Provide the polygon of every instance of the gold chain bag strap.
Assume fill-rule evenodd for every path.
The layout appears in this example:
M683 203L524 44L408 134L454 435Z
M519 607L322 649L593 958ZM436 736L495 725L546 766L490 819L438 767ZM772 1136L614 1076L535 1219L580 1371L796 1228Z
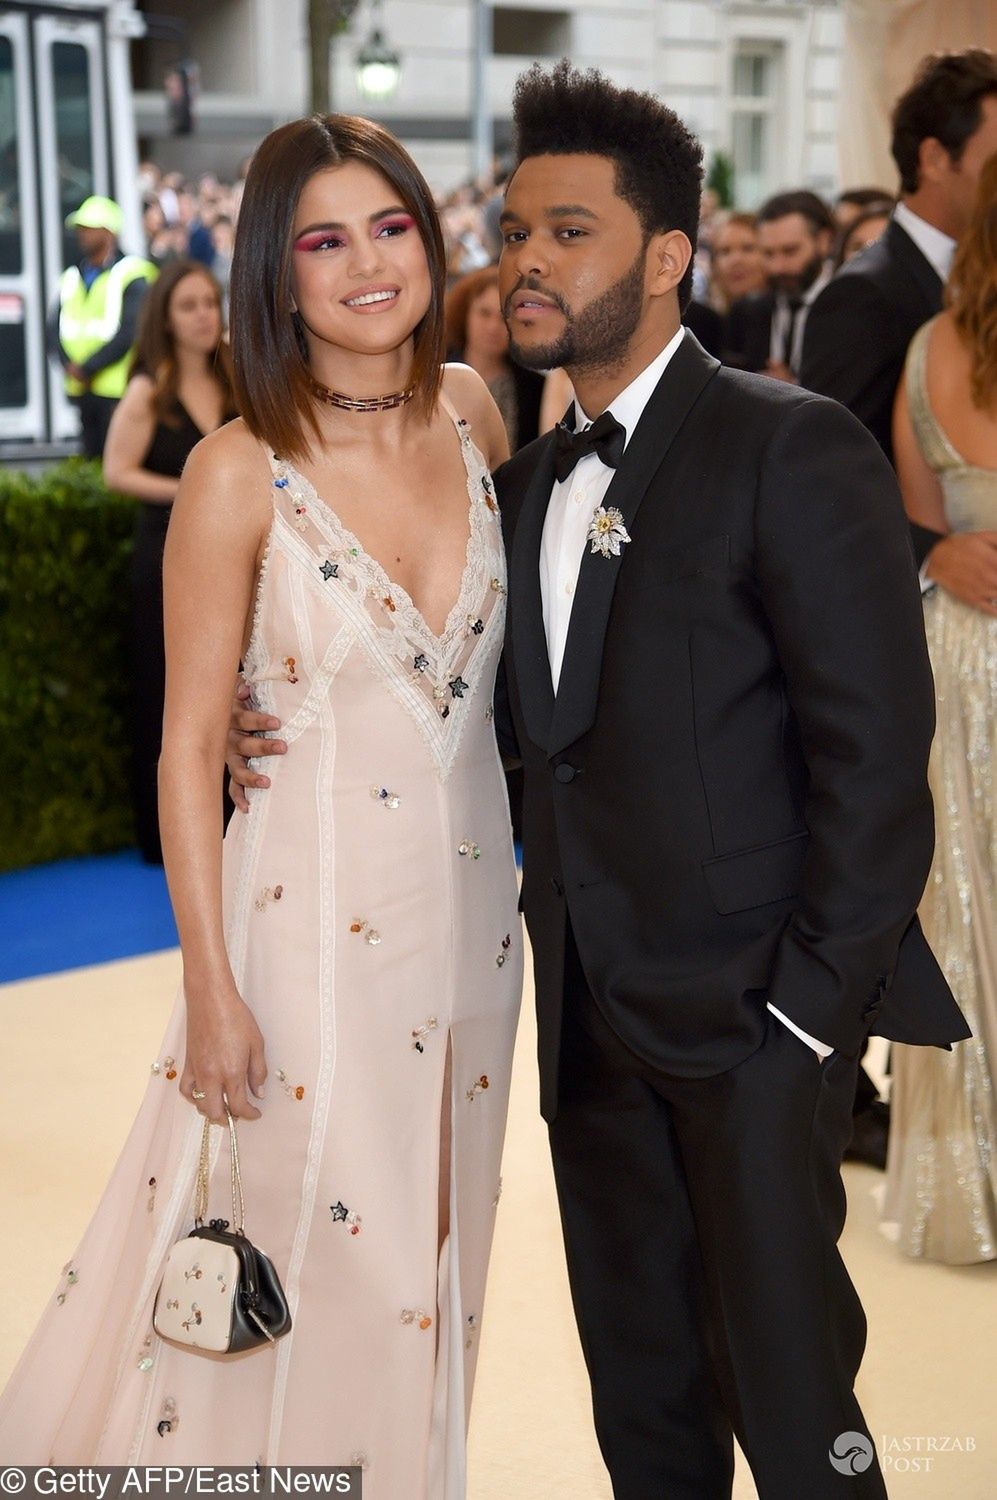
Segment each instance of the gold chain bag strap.
M239 1354L258 1345L271 1344L291 1329L291 1319L284 1292L271 1260L246 1237L244 1230L244 1205L235 1122L225 1102L229 1134L231 1169L232 1225L220 1218L204 1222L208 1207L210 1119L204 1120L194 1199L194 1229L171 1247L155 1301L153 1320L155 1331L166 1340L200 1352Z

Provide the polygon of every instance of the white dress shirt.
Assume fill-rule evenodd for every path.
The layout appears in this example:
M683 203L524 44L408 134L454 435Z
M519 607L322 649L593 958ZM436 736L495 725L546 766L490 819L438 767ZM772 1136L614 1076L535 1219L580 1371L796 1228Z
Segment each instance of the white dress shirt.
M583 455L565 481L554 481L543 528L539 561L542 604L553 688L557 693L576 586L594 512L602 504L616 470L604 465L596 452ZM606 408L625 429L628 444L647 403L684 336L682 326L663 349ZM823 1059L834 1050L806 1034L771 1004L768 1008L792 1031ZM574 407L576 432L591 424L576 397Z
M785 363L794 374L798 376L802 361L804 331L810 308L831 279L833 274L832 262L827 262L813 283L800 298L800 308L794 322L789 296L781 292L776 294L770 330L770 360L774 363ZM791 346L787 347L791 333Z
M547 637L553 687L557 690L576 585L594 511L601 505L616 470L604 465L596 453L585 454L565 481L555 481L546 514L540 551L540 576L544 623ZM648 366L613 400L607 409L625 429L628 444L646 404L685 334L682 327ZM583 431L591 423L575 398L575 431Z

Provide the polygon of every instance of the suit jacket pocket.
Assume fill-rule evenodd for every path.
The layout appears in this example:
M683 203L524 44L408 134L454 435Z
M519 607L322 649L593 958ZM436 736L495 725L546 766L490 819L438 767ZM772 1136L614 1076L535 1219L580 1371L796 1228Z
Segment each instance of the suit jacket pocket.
M724 575L728 571L730 563L730 535L722 534L701 538L694 542L666 548L650 555L635 554L622 574L629 587L637 589L661 586L684 578L710 574Z
M803 830L797 833L766 844L709 859L701 864L714 905L720 914L729 914L789 898L797 894L800 886L804 861L809 841L809 831Z

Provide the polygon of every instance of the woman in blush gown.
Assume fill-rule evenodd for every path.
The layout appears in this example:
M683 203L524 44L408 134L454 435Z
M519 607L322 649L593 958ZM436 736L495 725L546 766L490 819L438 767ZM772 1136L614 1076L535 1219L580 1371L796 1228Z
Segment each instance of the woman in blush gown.
M444 254L429 190L409 157L386 131L359 118L331 116L281 126L259 147L247 180L233 271L233 352L240 419L201 441L187 464L171 518L165 569L167 683L160 793L164 854L183 949L184 981L137 1118L100 1203L0 1401L0 1455L15 1463L362 1465L365 1500L463 1500L465 1435L496 1202L522 962L516 879L505 786L492 723L492 692L503 633L506 568L488 468L507 455L500 415L478 377L464 367L442 369ZM189 1230L203 1114L213 1121L209 1213L230 1212L226 1101L238 1125L247 1236L274 1260L294 1323L284 1338L229 1358L163 1341L152 1327L153 1301L169 1247ZM218 787L238 661L259 708L279 717L292 754L268 762L271 784L222 835Z
M974 216L951 269L946 310L919 330L912 342L895 412L895 448L905 504L912 521L941 533L977 533L957 594L938 584L925 597L925 624L936 685L937 725L929 772L936 816L936 854L920 911L921 923L974 1035L948 1051L895 1045L885 1218L899 1227L899 1244L907 1255L962 1265L997 1258L997 1111L993 1092L997 1053L997 645L997 157L992 157L982 172Z

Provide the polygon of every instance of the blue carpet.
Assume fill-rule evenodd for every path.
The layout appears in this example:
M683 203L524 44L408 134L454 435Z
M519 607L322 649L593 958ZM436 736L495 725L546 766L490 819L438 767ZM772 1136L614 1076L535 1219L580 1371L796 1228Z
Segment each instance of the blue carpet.
M131 849L106 855L76 858L0 875L0 983L175 947L178 941L162 868L144 865L137 850Z

